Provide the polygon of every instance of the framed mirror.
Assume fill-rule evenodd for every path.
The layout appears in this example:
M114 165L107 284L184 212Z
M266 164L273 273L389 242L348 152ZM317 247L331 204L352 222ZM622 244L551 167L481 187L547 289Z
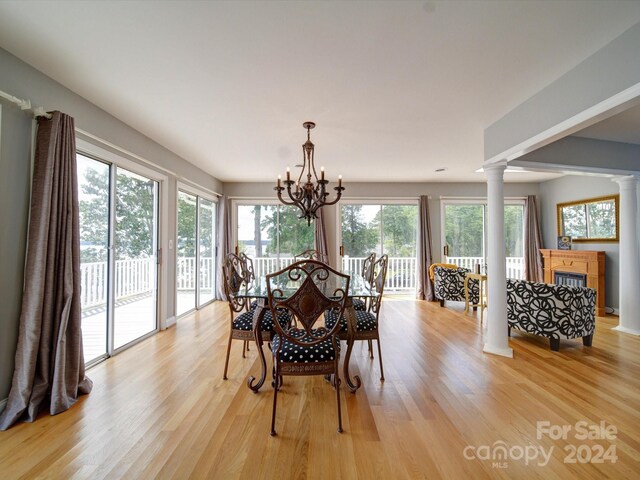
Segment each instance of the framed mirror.
M571 237L571 242L619 242L619 195L607 196L557 204L558 236L566 236Z

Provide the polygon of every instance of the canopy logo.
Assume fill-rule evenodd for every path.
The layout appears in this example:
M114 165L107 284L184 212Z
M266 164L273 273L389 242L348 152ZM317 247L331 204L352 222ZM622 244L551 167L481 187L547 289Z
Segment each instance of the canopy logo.
M545 450L543 446L528 445L524 446L520 445L515 445L509 446L505 441L499 440L490 445L485 445L477 446L467 445L463 451L463 455L466 460L476 460L491 461L493 468L508 468L508 461L519 461L524 460L526 466L534 463L539 466L545 466L549 463L554 447L552 446Z

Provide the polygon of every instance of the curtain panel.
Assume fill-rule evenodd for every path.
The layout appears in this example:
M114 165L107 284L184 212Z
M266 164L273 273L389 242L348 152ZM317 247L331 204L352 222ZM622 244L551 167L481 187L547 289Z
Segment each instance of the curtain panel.
M218 231L216 263L217 267L216 276L217 294L216 299L227 301L224 291L224 280L222 276L222 268L226 255L232 251L232 237L231 239L232 226L231 201L226 195L222 195L218 203Z
M315 249L320 253L324 255L329 258L328 253L328 245L325 224L325 220L324 209L320 208L317 212L317 217L314 223L314 239ZM330 265L332 263L330 258L329 260Z
M525 201L524 224L524 276L527 281L543 282L544 278L542 257L540 251L542 247L542 239L538 216L537 202L535 195L529 195Z
M428 274L429 267L432 263L432 235L430 221L428 196L420 196L419 201L419 233L417 249L417 298L423 300L434 301L434 291L433 284Z
M50 119L39 117L36 141L25 271L25 279L13 378L6 408L0 417L0 429L6 429L19 420L34 421L41 411L48 408L51 415L63 412L75 403L79 395L90 393L93 383L85 374L81 326L79 208L76 163L74 118L56 111Z

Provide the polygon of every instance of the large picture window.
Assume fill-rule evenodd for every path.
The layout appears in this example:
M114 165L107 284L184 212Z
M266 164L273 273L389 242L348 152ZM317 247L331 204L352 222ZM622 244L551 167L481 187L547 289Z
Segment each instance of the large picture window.
M236 208L236 244L238 252L243 252L253 260L255 272L259 276L276 271L292 263L295 255L314 247L314 224L307 225L306 221L299 219L299 210L294 207L271 203L257 203L237 203Z
M479 265L483 271L486 267L486 246L487 204L483 201L461 200L442 200L442 231L443 261L473 270ZM524 201L513 200L505 203L504 210L504 227L507 278L523 279Z
M381 204L345 202L340 206L342 245L342 271L356 273L361 271L363 260L374 251L377 255L388 254L389 262L385 291L390 292L414 292L416 287L416 241L418 218L418 204Z

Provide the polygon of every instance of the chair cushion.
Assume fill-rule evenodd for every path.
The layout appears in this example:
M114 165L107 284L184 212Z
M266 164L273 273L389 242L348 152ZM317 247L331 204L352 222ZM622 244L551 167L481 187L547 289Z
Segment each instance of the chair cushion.
M253 322L253 311L245 312L238 316L233 321L233 330L243 330L248 331L252 330ZM262 320L261 327L261 331L273 331L275 328L272 317L271 311L267 309ZM278 311L278 319L282 328L288 328L290 321L290 315L285 311Z
M365 311L366 309L366 305L364 300L358 298L354 298L353 301L353 306L356 311Z
M355 314L356 316L356 331L373 331L377 330L377 319L375 315L369 312L356 310ZM329 329L333 328L337 319L337 312L333 310L327 310L325 313L325 326ZM347 331L347 325L346 318L343 314L341 321L340 331L345 332Z
M335 360L336 354L331 339L328 339L315 345L303 346L297 345L289 340L284 339L280 355L280 363L304 363L325 362ZM299 338L304 338L308 335L304 329L293 329L289 331L289 335ZM280 336L276 334L272 339L272 351L275 355L279 347L281 341ZM340 350L340 343L336 340L338 354ZM317 328L312 330L317 333Z

